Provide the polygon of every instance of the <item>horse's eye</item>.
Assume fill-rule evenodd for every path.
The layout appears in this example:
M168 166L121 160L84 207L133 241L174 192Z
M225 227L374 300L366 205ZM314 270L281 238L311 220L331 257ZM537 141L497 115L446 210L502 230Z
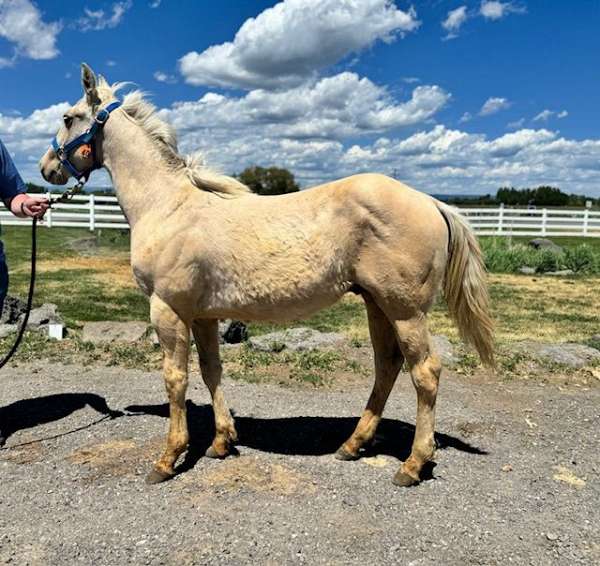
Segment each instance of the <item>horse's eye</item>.
M63 118L65 127L69 129L73 121L73 117L66 115L64 115Z

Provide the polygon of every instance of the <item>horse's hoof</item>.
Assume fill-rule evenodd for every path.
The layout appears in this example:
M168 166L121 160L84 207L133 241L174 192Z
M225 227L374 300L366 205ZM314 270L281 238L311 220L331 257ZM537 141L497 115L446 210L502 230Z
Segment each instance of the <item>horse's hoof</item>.
M395 475L392 481L395 485L402 487L409 487L415 485L419 483L419 479L417 479L404 472L400 469Z
M161 483L172 478L174 475L154 469L146 476L146 483L150 485Z
M359 459L359 458L358 454L352 454L342 447L341 447L336 451L335 456L335 458L342 461L354 461Z
M207 448L207 449L205 453L205 456L209 458L216 459L223 459L227 457L229 452L225 451L224 453L219 453L212 445Z

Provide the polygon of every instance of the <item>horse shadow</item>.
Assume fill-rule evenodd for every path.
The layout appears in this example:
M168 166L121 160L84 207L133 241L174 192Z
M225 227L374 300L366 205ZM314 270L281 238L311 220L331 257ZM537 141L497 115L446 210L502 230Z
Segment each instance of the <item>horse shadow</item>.
M111 409L104 398L98 395L90 393L60 393L17 401L5 407L0 407L0 449L10 436L19 431L62 419L67 417L76 411L89 406L103 416L101 420L123 416L123 412ZM62 436L87 428L97 423L92 423L53 437Z
M238 439L237 444L264 452L287 455L320 456L334 453L353 431L358 421L358 417L321 417L307 416L272 418L234 415ZM177 466L176 472L184 472L193 468L211 444L215 433L213 409L211 405L197 405L189 399L186 404L188 426L190 437L188 449L184 461ZM410 453L415 429L414 425L399 420L383 418L380 423L374 442L364 450L363 456L387 455L404 461ZM442 433L435 433L435 439L438 449L451 448L476 455L486 455L489 453L454 436ZM131 405L124 409L130 414L141 414L169 418L169 407L166 403L151 405ZM422 479L431 479L434 463L429 463L422 473Z

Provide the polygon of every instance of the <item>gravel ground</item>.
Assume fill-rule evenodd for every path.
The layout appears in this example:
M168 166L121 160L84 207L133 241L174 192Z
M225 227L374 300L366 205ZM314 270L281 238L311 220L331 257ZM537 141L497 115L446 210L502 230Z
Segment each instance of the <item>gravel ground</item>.
M370 383L338 389L298 389L226 381L226 394L237 417L240 456L218 461L200 458L212 435L212 417L207 394L197 375L191 380L189 410L192 446L174 481L148 487L142 479L160 448L167 423L164 391L160 374L111 368L39 365L5 369L0 376L0 421L8 438L0 454L0 562L20 564L344 564L593 564L600 563L599 513L599 389L524 382L472 383L451 374L444 379L438 400L438 461L422 484L410 489L395 488L390 479L409 449L413 430L415 398L408 376L401 376L390 401L372 454L356 462L339 462L331 454L350 432L367 397ZM109 408L126 414L112 419L105 415Z

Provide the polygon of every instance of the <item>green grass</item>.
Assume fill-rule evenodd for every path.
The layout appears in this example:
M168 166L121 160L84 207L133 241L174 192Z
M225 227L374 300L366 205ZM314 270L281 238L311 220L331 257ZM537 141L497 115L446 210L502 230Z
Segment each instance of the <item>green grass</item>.
M600 274L600 246L596 243L594 238L590 238L583 242L579 239L573 238L563 238L564 242L559 242L560 239L556 239L556 243L564 246L563 252L558 253L545 249L537 250L520 241L511 240L505 237L490 237L480 239L487 269L491 272L498 273L517 273L520 267L526 266L534 269L539 273L569 269L578 274Z
M68 340L58 343L30 333L17 357L21 360L43 358L56 360L152 368L160 368L160 352L149 344L97 347L80 342L79 330L84 322L94 320L149 320L148 300L133 283L129 267L129 234L110 229L95 235L85 230L40 227L39 235L39 268L35 304L46 302L56 303L70 331ZM525 276L510 273L528 261L537 266L554 260L522 245L527 239L499 240L495 238L482 238L482 244L492 268L502 273L490 274L490 289L497 341L508 351L511 343L527 339L552 342L575 341L586 343L600 331L600 278L592 276L585 268L587 258L600 255L600 239L565 238L553 240L567 249L564 255L571 262L580 261L579 274L573 277ZM230 363L229 373L234 377L260 381L267 375L281 376L283 382L321 384L341 373L364 374L365 368L355 361L342 358L336 353L262 353L243 348L233 353L224 354ZM341 301L306 320L289 322L287 326L306 326L325 332L340 332L349 337L350 345L357 348L368 343L369 335L365 307L360 297L349 295ZM10 293L25 299L29 280L30 230L20 227L4 227L3 236L11 274ZM434 307L429 318L432 332L449 336L452 341L459 342L455 326L448 316L445 304L440 300ZM98 238L97 255L87 256L73 249L72 240L91 237ZM249 334L256 335L281 328L275 324L249 323ZM508 368L521 362L520 356L508 357L503 362ZM7 349L13 337L0 341L0 351ZM464 367L475 362L465 357Z
M600 238L588 237L589 238L579 237L547 237L552 241L563 248L572 249L583 244L584 244L592 248L595 252L600 253ZM527 245L529 241L536 238L540 238L543 236L528 236L504 237L504 236L500 238L510 243L515 244ZM496 239L499 237L493 236L481 236L479 239L483 246L487 241Z

